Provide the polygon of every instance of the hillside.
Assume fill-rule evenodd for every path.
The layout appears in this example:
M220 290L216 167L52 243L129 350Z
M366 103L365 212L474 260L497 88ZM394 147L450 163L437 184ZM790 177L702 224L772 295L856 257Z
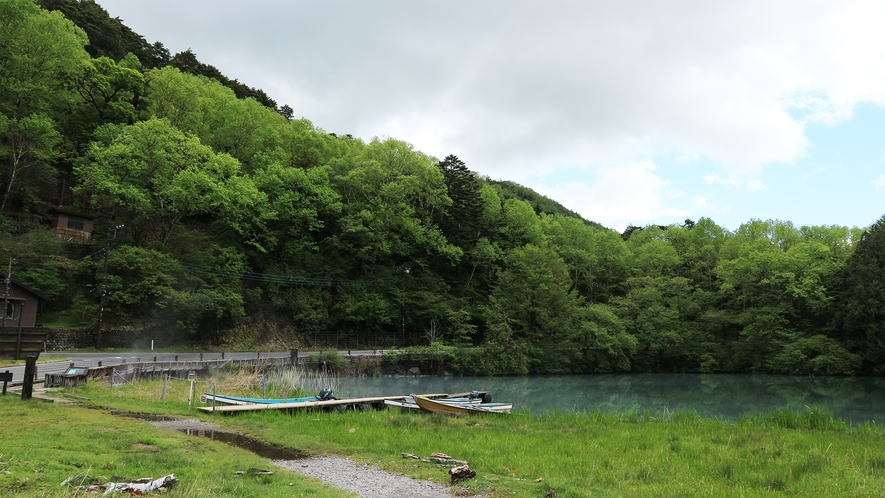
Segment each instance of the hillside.
M0 130L1 140L0 258L12 262L12 277L49 298L40 317L43 323L95 330L101 301L107 344L198 343L231 348L405 347L434 345L454 355L452 368L459 373L496 374L635 371L759 372L830 375L885 372L885 350L878 342L885 320L865 303L884 299L885 217L866 234L840 226L797 226L782 220L750 220L732 233L707 218L681 225L636 227L624 236L585 220L555 202L515 183L481 178L456 155L436 159L395 138L365 140L330 134L280 108L231 88L233 80L192 60L183 68L142 53L162 47L105 18L92 2L43 2L59 8L48 12L32 0L9 0L0 4L0 60L8 61L0 75ZM96 41L64 15L64 8L91 9L93 26L117 26L118 36Z

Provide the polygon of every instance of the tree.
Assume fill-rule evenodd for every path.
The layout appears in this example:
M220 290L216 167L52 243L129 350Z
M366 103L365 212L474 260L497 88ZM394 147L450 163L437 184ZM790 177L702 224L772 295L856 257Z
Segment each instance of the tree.
M287 122L291 122L294 115L294 111L287 103L278 109L279 114L286 118Z
M62 240L49 230L41 227L31 229L21 235L15 236L9 233L0 233L0 261L8 262L10 258L14 258L13 278L25 284L52 299L65 299L65 281L64 276L71 267L71 262L63 256ZM3 272L4 276L6 272L5 266Z
M504 201L503 208L503 219L502 230L503 240L507 242L510 247L517 247L528 244L533 244L538 245L543 243L544 239L544 235L540 225L539 217L528 202L513 198Z
M75 79L73 85L85 105L95 116L92 121L99 124L114 123L133 123L136 118L135 105L139 96L143 92L144 80L143 75L137 70L127 66L138 65L138 60L123 59L119 65L106 56L87 61L83 66L82 71Z
M539 218L544 235L554 250L561 256L568 266L573 288L589 302L607 303L614 296L621 295L624 291L624 285L628 277L632 254L617 232L586 223L578 218L561 215L549 215ZM636 272L642 270L637 266Z
M11 120L0 114L0 136L4 142L0 148L0 157L5 157L2 178L4 186L2 203L0 201L0 212L4 211L12 194L18 192L23 199L28 186L35 190L41 180L47 180L54 177L54 171L50 166L51 161L56 157L58 145L62 136L56 131L54 122L44 114L36 114Z
M577 310L581 303L579 296L570 290L571 284L566 265L560 257L547 247L530 244L510 251L505 268L499 275L497 284L491 296L491 302L505 313L516 338L528 344L557 344L570 342L575 334L574 321Z
M627 332L622 322L608 305L601 304L592 304L582 308L579 321L580 331L580 356L576 359L576 371L598 373L630 370L631 365L631 358L635 354L638 342L636 338Z
M262 225L249 232L256 246L285 259L300 258L304 252L315 252L318 248L318 233L325 225L325 220L335 218L340 214L342 207L339 195L330 187L329 168L319 167L308 170L286 166L280 162L275 161L265 165L256 165L252 177L256 186L268 198L265 212L256 212L255 221L261 221Z
M171 310L177 294L175 287L178 281L178 275L182 273L179 263L167 255L157 251L133 246L122 246L109 253L105 304L109 315L118 319L147 318L157 318L161 310ZM102 265L96 264L92 266L96 274L95 279L100 282L102 278ZM96 292L100 292L101 288L96 288Z
M144 37L132 31L118 18L112 18L108 12L93 0L39 0L40 6L51 11L58 11L86 32L89 42L85 49L93 58L107 57L119 62L127 53L135 54L146 69L162 67L168 64L170 59L169 51L159 42L149 44Z
M336 246L351 253L356 260L365 265L382 265L389 269L417 259L426 260L439 257L449 264L456 264L464 254L462 250L448 242L443 234L433 222L434 212L446 208L451 202L447 195L442 175L427 156L414 150L410 144L395 140L374 140L361 150L357 151L345 161L337 162L333 167L332 185L342 194L343 207L342 215L337 222Z
M178 324L194 337L211 342L216 345L220 343L222 329L231 326L235 320L245 315L245 303L241 277L248 271L244 255L232 248L211 244L208 248L198 254L191 254L191 258L200 257L200 261L186 264L187 273L179 275L179 279L175 286L174 300L171 307Z
M483 202L480 196L481 185L475 174L468 169L464 162L454 155L449 155L437 165L444 179L448 196L452 201L451 205L439 212L439 225L448 240L452 243L466 250L472 247L481 233L479 225L483 208Z
M789 357L781 355L785 347L794 342L824 333L832 312L832 287L835 274L840 264L828 246L816 240L804 240L792 224L777 222L753 221L744 225L722 246L722 257L715 272L721 280L720 295L740 326L739 348L735 356L745 367L762 372L785 372L791 367L779 362Z
M249 87L235 79L231 80L220 72L218 69L211 65L201 63L191 49L175 54L168 63L186 73L210 78L233 90L237 97L241 99L251 98L265 107L275 111L277 107L276 102L259 89Z
M281 135L288 128L286 119L277 113L274 108L268 109L252 99L238 99L232 90L207 77L188 74L174 67L168 67L158 70L153 70L145 75L146 84L143 117L166 118L174 127L197 136L203 144L211 147L217 152L225 152L236 158L250 172L252 159L285 147Z
M850 351L862 355L865 371L880 375L885 372L885 215L863 233L854 252L847 261L842 272L842 286L838 296L837 326L842 339Z
M74 169L81 184L76 191L89 195L93 205L111 207L117 216L122 217L138 238L148 235L162 244L167 242L181 220L186 216L213 212L236 227L244 226L243 207L263 203L264 199L249 179L239 176L239 163L227 154L217 154L193 136L187 135L176 129L164 120L152 119L129 126L105 128L109 140L105 142L94 142L83 159Z
M67 99L68 93L65 85L69 78L88 57L83 47L87 44L86 34L60 13L43 11L31 0L6 0L0 3L0 77L0 113L14 120L37 113L46 113L55 109Z

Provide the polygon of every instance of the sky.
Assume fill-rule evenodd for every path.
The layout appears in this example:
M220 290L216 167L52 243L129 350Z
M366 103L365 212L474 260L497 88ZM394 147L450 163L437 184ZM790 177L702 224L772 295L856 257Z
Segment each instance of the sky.
M213 65L226 75L263 91L324 131L369 139L390 137L408 142L418 150L438 158L453 154L481 176L518 182L553 199L586 218L620 231L629 225L668 225L707 217L730 231L753 219L790 221L797 225L870 226L885 214L885 1L720 1L326 0L97 0L105 9L150 42L161 41L173 54L190 48L201 62Z

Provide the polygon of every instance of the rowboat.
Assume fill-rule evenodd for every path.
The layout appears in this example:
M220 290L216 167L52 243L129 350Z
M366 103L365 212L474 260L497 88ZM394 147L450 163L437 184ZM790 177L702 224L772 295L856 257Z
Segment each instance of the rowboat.
M262 404L292 403L308 401L315 401L319 399L317 396L304 397L298 398L276 399L240 397L231 396L207 393L204 393L200 399L201 402L210 404L214 403L218 405L239 405Z
M204 393L200 398L200 402L216 405L238 405L271 404L296 403L311 401L319 401L332 400L337 399L332 395L332 391L328 389L322 389L318 395L298 398L260 398L240 397L223 395L208 393Z
M412 394L411 396L421 408L431 412L458 415L476 413L510 413L512 407L512 403L484 403L474 404L448 403L434 399L425 396Z
M407 396L400 400L396 400L388 399L383 402L389 408L396 408L406 412L414 412L425 411L415 401L412 396ZM454 404L480 404L483 398L477 397L448 397L450 396L435 397L432 395L423 395L441 403Z

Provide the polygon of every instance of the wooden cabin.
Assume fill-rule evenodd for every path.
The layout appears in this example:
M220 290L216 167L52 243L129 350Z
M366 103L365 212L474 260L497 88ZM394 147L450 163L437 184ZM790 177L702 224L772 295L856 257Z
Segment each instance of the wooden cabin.
M0 311L0 358L7 358L22 359L30 355L38 356L43 349L47 333L46 329L35 327L36 317L40 302L48 299L37 292L14 280L10 280L8 287L4 282L0 281Z
M58 237L69 243L90 245L92 241L91 237L94 227L95 216L87 214L71 211L58 207L53 207L51 225L53 230Z
M45 296L13 279L10 280L8 295L6 292L5 284L0 281L0 298L4 302L0 303L0 308L3 312L0 316L0 327L34 327L36 323L36 317L40 302L48 300ZM3 303L5 303L5 310L3 310Z

